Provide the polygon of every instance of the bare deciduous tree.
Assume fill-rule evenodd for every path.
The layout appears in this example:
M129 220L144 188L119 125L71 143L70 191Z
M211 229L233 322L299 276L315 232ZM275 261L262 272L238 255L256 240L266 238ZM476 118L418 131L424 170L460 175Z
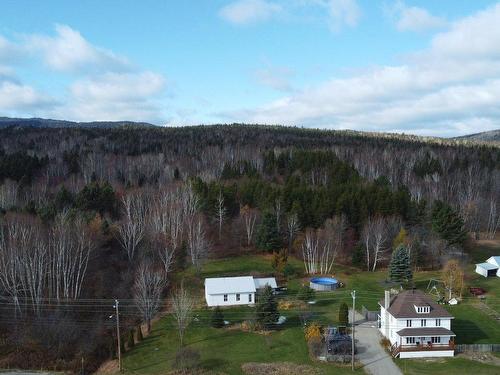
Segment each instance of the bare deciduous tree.
M217 198L216 205L216 217L218 225L218 232L219 240L221 239L222 227L224 220L225 222L227 211L225 207L224 197L222 193L222 189L220 189L219 194Z
M250 246L253 236L257 215L256 211L248 206L249 205L246 205L240 208L240 216L242 217L245 227L246 236L247 240L247 246Z
M300 228L299 220L298 219L298 215L295 213L293 213L287 216L286 225L286 233L288 245L288 251L290 252L292 248L294 239Z
M139 246L145 235L146 226L147 210L146 204L143 197L138 193L132 193L125 195L122 199L124 219L118 224L119 236L119 240L123 248L127 253L130 262L132 261Z
M392 220L389 222L384 217L378 216L374 218L368 218L362 230L361 237L363 244L365 248L367 268L370 271L375 272L379 262L385 260L385 254L388 249L388 244L391 231L398 227L397 220Z
M193 299L184 287L182 283L181 286L172 296L172 313L174 317L179 337L180 343L181 348L184 342L184 335L186 330L191 322L192 318L192 313L194 306L194 301Z
M136 272L134 287L134 300L137 307L141 313L144 320L147 324L147 332L149 333L151 329L151 321L155 314L159 311L161 304L161 296L166 284L166 279L163 271L154 269L153 264L148 261L143 261L139 266Z
M199 272L201 268L202 264L208 255L209 247L208 241L206 235L202 218L199 215L190 225L188 228L188 235L187 242L188 252L190 256L191 262L197 272Z

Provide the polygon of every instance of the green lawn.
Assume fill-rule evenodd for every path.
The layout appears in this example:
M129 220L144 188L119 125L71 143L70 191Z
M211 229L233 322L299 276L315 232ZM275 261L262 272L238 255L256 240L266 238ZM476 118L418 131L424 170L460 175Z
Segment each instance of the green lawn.
M228 329L215 329L210 327L211 309L203 308L196 311L196 320L189 329L186 338L187 345L199 351L202 359L201 366L206 369L232 374L242 374L241 365L248 362L289 362L312 365L320 370L322 374L338 374L351 373L350 368L314 362L310 359L299 315L303 311L308 311L314 314L314 319L326 325L337 323L339 306L342 300L351 302L348 289L330 293L319 294L315 305L304 304L299 309L283 310L280 314L287 317L287 322L278 330L268 335ZM124 356L124 367L128 373L162 374L171 369L175 353L178 349L178 337L171 317L165 317L154 325L152 334ZM272 275L271 256L262 255L258 256L246 256L215 260L206 263L198 276L191 268L180 274L177 281L184 278L184 283L202 299L203 278L208 277L252 274ZM243 306L223 309L224 319L233 324L253 317L254 308ZM277 298L296 300L295 296L299 288L307 279L298 277L289 281L287 294ZM299 276L302 271L303 263L291 257L290 262Z
M378 310L378 301L383 298L383 290L390 287L386 282L386 271L368 272L346 266L336 266L333 275L346 286L332 292L316 293L316 304L303 304L291 310L282 310L280 314L287 317L287 323L279 330L268 335L245 332L233 329L214 329L210 327L211 310L203 307L203 279L207 277L242 275L272 275L271 259L269 255L248 255L208 261L198 275L190 268L178 274L174 284L183 280L200 302L196 320L189 329L186 338L186 344L200 352L203 368L230 374L241 374L241 364L248 362L289 362L312 365L326 374L339 374L351 372L348 368L314 362L309 358L299 314L305 311L312 313L314 320L320 321L324 325L337 324L339 307L342 302L352 305L351 292L354 288L357 292L357 309L364 305L371 310ZM130 373L162 374L171 369L175 354L178 349L178 340L172 318L166 316L154 325L152 334L124 356L124 367ZM483 311L477 308L478 301L467 294L461 304L447 307L455 317L452 328L457 335L457 343L500 343L500 324ZM398 365L406 367L409 374L443 374L452 371L456 374L470 373L473 368L475 374L490 374L493 367L459 358L438 360L430 366L425 360L399 360ZM500 297L500 278L485 279L475 275L471 265L467 270L466 285L477 285L487 289L489 297L486 301L490 307L497 309ZM296 295L301 285L308 283L308 278L303 276L303 263L290 256L289 261L297 275L287 283L288 293L277 298L287 300L296 300ZM248 307L224 309L224 318L232 324L251 318L254 308ZM439 278L439 271L415 273L414 280L417 288L425 290L430 278Z
M242 374L241 365L248 362L289 362L312 365L321 370L323 374L338 374L351 373L350 369L333 365L322 364L313 362L309 357L307 347L301 327L297 317L292 315L289 320L282 329L269 335L245 332L237 330L211 328L203 316L189 328L186 338L187 345L199 351L201 358L201 367L230 374ZM151 335L124 356L124 367L127 373L162 374L171 369L175 353L178 348L178 338L171 317L165 317L155 324ZM224 310L227 319L233 321L239 320L246 314L240 309L234 310Z
M396 362L403 374L414 375L467 375L471 374L478 375L492 375L500 373L500 367L494 365L484 364L477 361L454 357L456 358L447 358L427 360L423 359L397 359Z

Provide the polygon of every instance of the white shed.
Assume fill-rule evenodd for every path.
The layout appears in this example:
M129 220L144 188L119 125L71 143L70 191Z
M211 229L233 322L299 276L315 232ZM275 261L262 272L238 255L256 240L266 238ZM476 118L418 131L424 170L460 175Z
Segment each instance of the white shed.
M485 277L494 276L496 275L500 277L500 256L492 256L485 261L487 262L476 264L476 268L475 272Z
M252 276L242 276L238 277L232 277L210 278L205 279L205 297L208 306L222 306L245 305L253 305L255 302L255 295L256 289L254 279Z
M276 289L277 289L277 283L275 278L274 277L270 277L268 278L254 278L255 288L258 289L262 289L266 287L268 284L273 290Z

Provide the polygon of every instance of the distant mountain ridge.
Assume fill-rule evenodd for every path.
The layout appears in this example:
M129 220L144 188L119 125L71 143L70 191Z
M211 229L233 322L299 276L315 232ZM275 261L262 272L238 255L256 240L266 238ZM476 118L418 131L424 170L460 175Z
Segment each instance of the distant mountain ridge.
M82 122L37 118L18 118L0 117L0 128L13 127L19 126L20 127L47 128L75 128L79 127L84 128L94 128L98 127L103 128L115 128L131 126L136 127L153 127L158 126L153 124L144 122L122 121L104 121Z
M158 127L158 125L145 122L123 121L101 121L83 122L38 118L18 118L0 117L0 129L10 127L56 128L109 128L132 127ZM341 131L353 134L368 135L379 137L405 137L416 138L424 140L434 140L439 142L448 140L480 142L500 144L500 129L472 134L451 138L430 137L422 136L413 136L410 134L400 134L380 132L368 132L349 130Z
M500 142L500 129L496 129L498 130L494 130L477 133L472 134L463 136L457 137L454 139L465 140L477 141L484 142L492 142L496 143Z

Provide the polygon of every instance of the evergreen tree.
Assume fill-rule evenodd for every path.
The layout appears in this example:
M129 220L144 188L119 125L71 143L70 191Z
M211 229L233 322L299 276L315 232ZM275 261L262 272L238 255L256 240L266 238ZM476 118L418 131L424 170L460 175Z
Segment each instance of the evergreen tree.
M264 214L262 221L259 225L257 229L257 234L256 243L257 247L263 250L269 251L278 250L281 246L281 239L278 231L276 225L276 218L272 213L268 212Z
M212 316L211 323L212 327L216 328L220 328L224 327L224 319L222 311L218 305L214 310Z
M357 244L353 249L351 261L353 266L361 268L364 264L364 259L365 255L363 247L361 244Z
M274 327L279 318L278 305L276 298L271 287L267 285L262 292L258 295L256 309L256 316L257 322L261 324L263 327L268 329Z
M454 245L463 246L467 238L467 234L464 228L464 223L458 212L448 205L440 201L437 201L434 206L432 212L432 229L441 236L441 238L447 241L448 245Z
M394 282L407 282L411 280L413 276L411 266L409 254L407 248L403 245L399 245L393 253L389 267L389 279Z
M307 285L304 285L299 291L297 295L297 299L301 300L306 302L314 299L315 295L315 291Z
M344 302L343 301L339 308L339 325L343 326L347 326L349 321L348 318L349 310L348 305Z

